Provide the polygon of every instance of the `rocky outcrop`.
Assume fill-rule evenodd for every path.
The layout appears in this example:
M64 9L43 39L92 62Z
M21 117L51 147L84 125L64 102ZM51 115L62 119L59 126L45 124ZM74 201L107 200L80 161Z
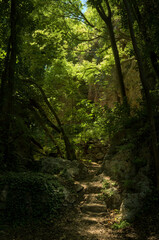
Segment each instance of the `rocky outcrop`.
M71 161L66 159L58 158L52 158L51 157L47 158L41 159L41 172L46 173L60 175L63 179L64 177L63 192L65 200L63 204L65 206L67 206L75 203L78 197L78 193L82 192L83 191L83 187L76 181L86 176L88 172L87 168L82 162L77 160ZM71 184L66 184L67 180L71 180Z
M150 160L147 159L148 155L150 158L150 154L147 154L146 159L144 159L144 155L140 156L140 153L147 152L146 146L142 145L141 144L140 149L138 152L138 158L136 157L132 148L130 144L122 145L120 140L120 144L112 146L105 157L103 165L103 169L106 175L110 175L112 179L117 181L120 185L121 190L120 194L121 198L121 205L118 205L122 219L131 222L133 221L136 215L142 207L146 197L152 192L152 182L149 176L149 164ZM114 147L114 152L113 150ZM113 193L112 196L113 198Z
M48 157L49 158L45 158L41 159L41 169L40 171L44 173L55 174L60 174L58 173L64 174L67 178L74 179L79 180L77 179L81 178L87 174L87 169L85 165L81 162L77 160L70 161L70 160L60 158L56 158Z
M132 222L135 218L135 217L138 212L142 207L144 203L145 198L152 192L152 184L151 180L147 177L148 174L147 167L143 167L145 168L141 168L137 175L133 178L134 192L124 193L123 194L123 200L120 209L123 219L128 220L126 221Z
M89 86L88 95L88 99L95 102L99 102L100 100L101 105L106 105L110 108L113 108L115 102L120 102L121 98L119 83L118 83L116 74L115 67L112 67L111 74L106 76L104 80L100 81L95 84L91 83ZM142 99L141 90L141 85L136 61L134 58L130 58L122 61L121 64L124 80L127 95L129 103L131 107L138 107L139 105L139 100Z

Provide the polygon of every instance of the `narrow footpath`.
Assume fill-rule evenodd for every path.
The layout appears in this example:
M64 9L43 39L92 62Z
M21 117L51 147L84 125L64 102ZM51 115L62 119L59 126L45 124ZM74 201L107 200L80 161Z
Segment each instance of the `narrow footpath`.
M79 182L84 188L84 195L82 200L76 208L74 212L70 212L70 213L67 217L64 222L61 222L61 226L58 225L58 230L54 231L55 236L50 239L55 240L113 240L136 239L134 234L128 234L127 238L123 238L123 235L121 231L117 231L113 230L110 226L111 219L110 218L110 213L107 208L105 202L100 198L104 176L98 175L101 165L93 161L89 166L89 172L85 179ZM105 176L106 180L109 177Z
M84 188L84 195L82 200L73 211L70 211L66 218L61 221L61 225L58 224L57 228L54 228L54 234L48 238L43 238L41 239L60 240L159 240L159 206L153 207L152 212L141 215L139 219L132 225L124 229L112 229L112 214L106 206L105 202L103 202L100 196L104 179L108 179L108 177L102 174L98 174L101 167L101 165L95 162L93 162L88 166L89 172L85 179L79 182Z
M107 239L106 236L106 230L105 225L107 221L107 208L105 204L99 197L102 189L102 184L101 179L98 179L97 173L100 167L100 165L96 163L92 163L89 167L89 173L85 180L80 182L80 183L84 188L84 194L83 199L79 206L78 205L76 216L72 219L70 223L65 226L65 233L63 237L63 239L68 239L73 240L77 239L85 240L89 239L94 240L101 240L108 239L108 231L107 234Z
M75 207L71 206L66 209L62 217L53 221L48 219L46 224L40 223L42 224L35 225L33 224L29 226L19 227L19 232L16 227L16 229L10 232L6 233L2 238L0 235L0 240L159 240L159 204L152 207L150 212L144 212L136 222L132 225L124 229L112 229L112 220L113 218L112 213L107 207L104 201L100 197L104 179L108 180L108 177L103 174L98 174L101 167L100 163L93 162L88 165L88 173L84 180L80 180L79 183L83 186L84 190L80 200Z

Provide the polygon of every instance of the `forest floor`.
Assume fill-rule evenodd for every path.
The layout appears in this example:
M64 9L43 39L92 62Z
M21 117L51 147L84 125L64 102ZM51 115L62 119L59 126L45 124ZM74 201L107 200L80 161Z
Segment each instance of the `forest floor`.
M55 221L48 221L47 223L33 224L30 225L12 229L0 231L0 240L159 240L159 205L153 205L150 209L152 211L143 212L137 220L131 225L123 229L113 229L112 226L113 213L107 210L105 203L98 197L101 192L102 186L102 182L101 175L97 175L98 172L101 166L100 164L93 162L88 165L89 172L85 179L80 181L80 183L84 188L84 193L79 202L75 207L69 208L65 212L61 218Z

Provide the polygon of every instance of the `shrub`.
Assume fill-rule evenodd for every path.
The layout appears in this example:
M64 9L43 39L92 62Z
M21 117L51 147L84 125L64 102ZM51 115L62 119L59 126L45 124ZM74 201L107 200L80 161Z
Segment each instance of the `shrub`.
M118 223L114 223L112 227L114 229L124 229L128 227L130 227L130 223L128 223L128 222L124 220L125 221L121 221Z
M5 203L5 218L10 221L19 221L25 220L29 218L40 218L47 217L51 215L57 216L57 211L62 207L63 195L62 187L58 180L54 177L50 175L46 174L28 172L20 173L10 172L5 175L0 175L0 193L6 186L7 192Z

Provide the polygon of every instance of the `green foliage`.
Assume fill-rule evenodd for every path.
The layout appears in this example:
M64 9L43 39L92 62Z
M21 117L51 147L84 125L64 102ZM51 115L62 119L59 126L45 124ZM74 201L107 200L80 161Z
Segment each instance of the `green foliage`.
M103 188L107 189L113 187L117 186L117 182L113 181L109 179L108 180L104 180L103 183Z
M95 7L101 4L102 2L102 0L88 0L88 4L90 4L94 7Z
M106 133L112 138L114 135L115 137L117 133L123 132L123 136L120 141L121 145L122 146L117 146L118 151L119 150L124 151L124 149L129 149L130 151L134 151L136 147L136 144L146 137L149 139L148 132L150 131L149 126L147 119L147 115L144 108L136 109L132 109L132 113L131 116L128 112L127 106L124 105L126 104L122 104L116 103L115 107L111 109L105 107L105 111L103 113L104 120L103 125L104 128Z
M20 173L10 172L4 175L0 175L0 188L1 192L5 187L7 192L7 196L5 204L6 206L5 213L5 217L7 220L12 222L17 221L26 221L27 219L34 218L38 219L50 216L57 216L57 211L62 207L63 195L61 184L59 182L56 178L50 175L46 174L28 172Z
M125 220L123 221L118 222L120 223L114 223L112 226L113 229L124 229L130 227L130 223L129 223Z
M93 102L88 100L84 99L77 105L79 107L78 108L76 112L76 120L79 132L76 132L76 134L74 138L75 143L78 145L81 143L83 143L83 145L88 145L90 149L92 147L93 149L93 145L90 145L91 140L92 141L96 141L105 142L107 139L107 135L103 126L104 118L105 117L103 111L104 113L104 108L100 106L100 105L96 103L91 103Z
M118 185L117 182L110 179L107 179L103 181L102 192L102 194L100 198L104 200L110 198L116 193Z
M41 105L48 118L53 124L57 124L54 116L49 110L35 86L25 85L23 81L27 79L31 79L40 85L45 92L48 100L55 110L61 120L62 126L66 134L76 146L82 142L87 143L92 139L97 139L102 142L106 142L109 137L113 137L118 132L135 126L135 118L139 120L142 119L142 115L133 117L129 116L129 109L123 104L118 103L111 109L101 106L102 101L100 98L98 103L94 103L94 99L88 101L88 92L91 86L98 90L104 89L101 96L107 88L108 80L111 74L112 68L115 64L111 47L108 31L95 8L101 4L106 14L106 1L89 0L87 10L85 13L86 20L81 13L82 5L81 0L61 1L36 0L22 1L17 0L17 7L18 17L16 25L18 29L17 44L18 46L16 68L15 100L13 118L14 120L11 128L14 153L20 151L15 145L20 145L17 139L19 135L23 135L25 145L31 136L38 140L44 148L43 153L55 152L56 148L52 141L47 138L44 130L41 125L37 122L33 113L30 109L30 104L29 99L35 98L37 102ZM127 17L122 5L118 5L119 1L113 0L108 2L113 12L112 19L115 36L119 49L121 60L123 60L132 54L132 46L129 35L128 28ZM1 62L0 72L3 71L10 31L9 19L10 9L10 5L9 1L1 1L0 34L0 64ZM128 149L133 152L146 130L141 126L134 138L127 136L123 141L124 144L118 150ZM43 116L42 121L52 135L64 156L65 148L61 135L54 131ZM155 38L157 31L157 24L155 16L150 15L145 18L145 23L149 22L148 29L153 25L152 32L152 37L156 47L158 42ZM147 12L147 8L143 0L138 5L142 15ZM140 157L135 156L134 163L137 167L143 166L144 162ZM156 12L156 8L149 3L153 11ZM33 155L38 158L40 157L34 153ZM152 17L153 23L149 23ZM49 148L49 152L44 150ZM124 43L125 48L121 47ZM136 34L138 30L136 26Z
M105 122L104 126L105 130L111 137L121 130L122 130L130 126L131 117L128 113L127 105L126 107L125 104L122 104L116 103L115 107L111 109L107 109L109 108L105 107Z

